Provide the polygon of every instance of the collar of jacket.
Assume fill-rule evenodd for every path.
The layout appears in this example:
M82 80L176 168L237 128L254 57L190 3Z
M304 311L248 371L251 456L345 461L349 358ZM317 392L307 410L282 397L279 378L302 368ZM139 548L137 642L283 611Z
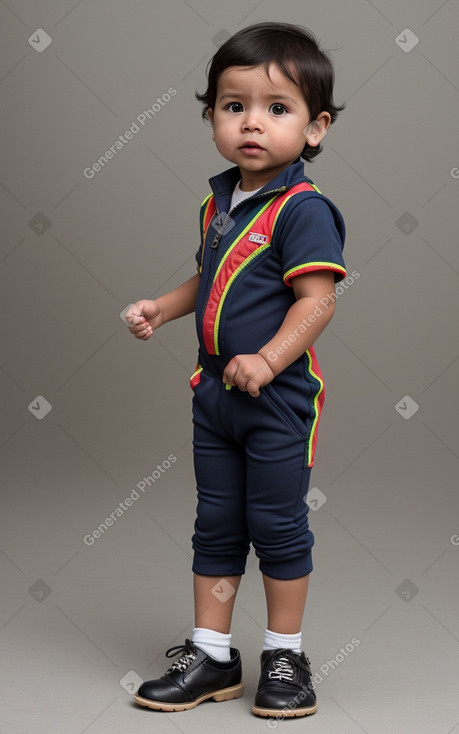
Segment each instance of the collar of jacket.
M215 198L218 209L222 212L228 212L229 210L231 199L234 189L241 176L239 167L235 166L209 179L209 183ZM258 197L281 188L289 189L296 184L302 181L313 182L304 174L304 164L299 158L258 191L255 195Z

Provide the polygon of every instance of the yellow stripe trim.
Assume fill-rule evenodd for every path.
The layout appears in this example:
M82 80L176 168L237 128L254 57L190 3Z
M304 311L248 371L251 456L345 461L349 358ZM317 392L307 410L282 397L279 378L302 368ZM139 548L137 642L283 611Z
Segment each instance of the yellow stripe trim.
M202 205L201 212L202 210L202 223L203 237L205 238L206 233L208 228L208 225L206 229L205 226L205 221L211 201L213 195L211 193L204 201Z
M291 194L287 197L284 200L280 206L277 212L273 223L272 228L271 235L274 230L278 218L283 208L290 199L298 193L302 193L301 192L298 192Z
M203 201L201 205L202 208L209 200L212 196L214 194L210 193Z
M312 370L312 358L308 349L306 352L308 359L308 372L320 383L320 388L314 398L313 402L315 414L314 420L311 429L308 443L307 456L308 456L307 463L308 467L311 464L313 443L315 433L320 416L318 408L318 400L324 388L324 381Z
M233 249L252 227L254 223L265 211L272 203L277 196L270 199L266 204L254 217L245 228L227 251L223 257L215 273L214 283L216 279L228 256L229 256Z
M190 380L190 381L199 374L203 369L203 367L201 365L199 368L195 370L195 372L191 375Z
M214 346L216 355L219 355L218 338L219 325L221 313L225 299L230 288L235 279L244 268L257 256L263 251L270 247L269 242L260 246L249 255L238 267L231 275L226 284L218 305L214 326Z
M288 201L294 196L299 193L303 193L300 191L298 191L291 194L287 197L285 199L279 208L274 220L272 228L271 235L271 237L278 218L283 208ZM310 184L317 193L321 194L321 192L318 188L318 187L313 184Z
M290 269L284 274L283 278L284 282L288 279L291 274L299 270L306 268L323 269L324 266L336 271L346 274L346 269L342 266L338 264L330 262L324 261L312 261L314 262L309 262L298 265Z

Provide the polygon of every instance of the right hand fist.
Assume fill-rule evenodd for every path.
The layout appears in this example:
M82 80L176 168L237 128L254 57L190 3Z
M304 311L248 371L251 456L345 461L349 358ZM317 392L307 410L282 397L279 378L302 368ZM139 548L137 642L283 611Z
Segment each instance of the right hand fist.
M159 303L153 300L141 300L132 304L126 313L125 320L131 333L138 339L147 340L153 335L154 329L159 327L161 324Z

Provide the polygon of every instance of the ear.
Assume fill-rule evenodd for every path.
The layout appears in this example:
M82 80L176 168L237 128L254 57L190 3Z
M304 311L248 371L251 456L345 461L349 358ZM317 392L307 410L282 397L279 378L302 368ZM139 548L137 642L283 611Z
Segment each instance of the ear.
M306 138L307 143L312 147L318 146L325 136L331 121L331 117L328 112L322 111L317 117L317 118L309 123L303 132Z
M210 107L207 111L207 115L213 129L213 109L211 108ZM212 136L212 140L215 140L215 138L213 134Z

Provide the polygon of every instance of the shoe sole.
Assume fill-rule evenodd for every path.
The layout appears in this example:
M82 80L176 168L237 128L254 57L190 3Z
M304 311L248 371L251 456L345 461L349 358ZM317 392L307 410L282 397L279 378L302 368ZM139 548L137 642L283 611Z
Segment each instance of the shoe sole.
M270 717L282 719L285 718L300 717L314 714L318 708L318 702L314 706L305 708L293 709L286 708L280 709L272 709L253 706L252 711L255 715L266 717Z
M135 694L133 699L140 705L154 710L169 711L183 711L191 709L195 707L199 704L208 699L212 699L217 702L231 700L242 696L244 685L243 681L241 683L234 686L217 691L203 694L194 701L186 703L170 703L159 701L155 701L141 697Z

